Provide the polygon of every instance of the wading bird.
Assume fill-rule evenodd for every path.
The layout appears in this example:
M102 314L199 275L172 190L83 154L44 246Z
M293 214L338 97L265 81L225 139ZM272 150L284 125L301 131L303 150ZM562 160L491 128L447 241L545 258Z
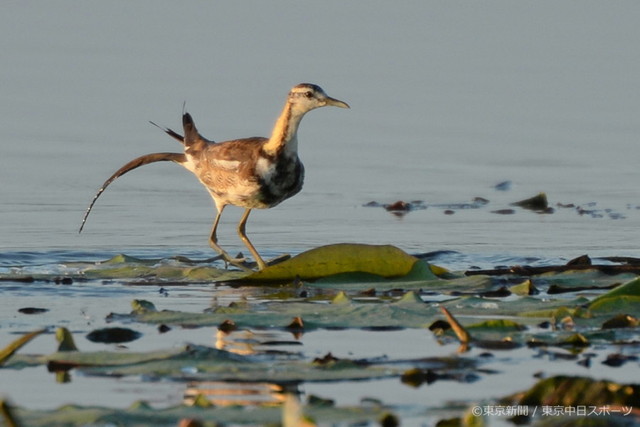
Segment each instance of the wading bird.
M232 257L219 246L216 231L222 213L227 204L246 208L237 227L238 235L254 257L259 269L265 268L266 264L247 236L245 230L247 219L252 209L271 208L298 193L302 188L304 176L304 167L298 156L298 146L297 131L301 120L306 113L319 107L330 106L350 108L345 102L329 97L318 85L303 83L293 87L289 93L284 107L269 138L253 137L216 143L200 135L190 114L183 113L184 137L169 128L163 130L184 145L184 153L154 153L141 156L127 163L106 180L91 202L83 218L79 231L81 232L96 200L115 179L130 171L146 164L163 161L173 161L191 171L208 190L218 211L214 221L209 240L210 246L231 264L243 267L239 260Z

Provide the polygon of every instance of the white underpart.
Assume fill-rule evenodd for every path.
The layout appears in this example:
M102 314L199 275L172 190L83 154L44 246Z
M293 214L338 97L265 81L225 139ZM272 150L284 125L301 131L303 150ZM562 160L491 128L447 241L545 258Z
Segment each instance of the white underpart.
M260 157L256 164L256 171L257 175L261 177L267 183L271 182L271 177L275 172L275 163L270 162L268 159Z
M197 176L196 170L196 166L192 156L190 155L186 155L187 161L183 163L181 163L182 166Z

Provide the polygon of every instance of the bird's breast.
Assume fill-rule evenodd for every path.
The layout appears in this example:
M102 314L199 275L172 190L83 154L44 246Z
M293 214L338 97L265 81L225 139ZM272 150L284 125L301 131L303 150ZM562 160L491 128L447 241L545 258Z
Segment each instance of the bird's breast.
M302 189L304 178L304 167L297 155L289 157L282 156L277 158L261 157L257 160L255 169L258 182L260 186L261 200L269 207L274 206L286 199L296 194Z

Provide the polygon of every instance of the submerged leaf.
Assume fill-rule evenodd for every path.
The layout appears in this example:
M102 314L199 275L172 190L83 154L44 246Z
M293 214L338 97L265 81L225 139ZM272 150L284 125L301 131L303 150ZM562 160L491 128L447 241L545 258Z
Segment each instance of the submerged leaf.
M289 281L298 277L303 280L311 280L338 274L355 272L368 273L384 277L400 277L408 274L418 259L391 245L334 244L316 248L300 254L286 261L266 268L241 279L243 281Z

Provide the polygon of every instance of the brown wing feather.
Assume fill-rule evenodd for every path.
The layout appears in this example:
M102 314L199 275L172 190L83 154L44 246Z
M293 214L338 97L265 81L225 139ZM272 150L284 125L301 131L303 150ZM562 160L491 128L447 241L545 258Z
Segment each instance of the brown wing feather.
M180 164L186 162L187 160L185 155L181 153L153 153L138 157L127 163L119 169L109 178L104 182L94 197L86 211L79 229L79 233L81 233L88 217L95 203L99 197L114 180L132 170L144 165L151 163L163 161L172 161Z

